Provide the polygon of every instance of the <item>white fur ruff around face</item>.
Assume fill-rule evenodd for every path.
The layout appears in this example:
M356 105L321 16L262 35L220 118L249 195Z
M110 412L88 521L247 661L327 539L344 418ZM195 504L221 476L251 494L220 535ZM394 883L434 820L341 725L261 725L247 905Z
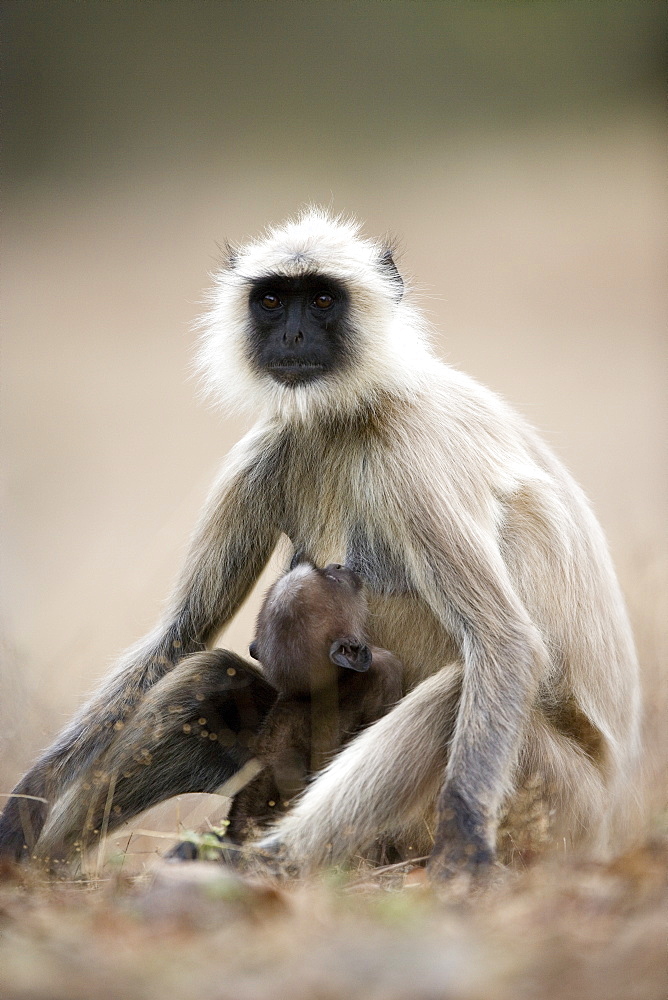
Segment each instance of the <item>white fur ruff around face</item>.
M381 264L388 248L384 243L362 237L357 221L332 216L320 208L308 208L281 226L270 228L261 238L233 251L231 262L214 276L214 286L210 295L211 307L201 321L203 333L197 364L208 393L226 408L307 420L319 413L344 416L362 409L373 409L376 401L393 393L404 398L420 390L436 360L430 352L426 322L400 295L400 279ZM256 372L249 362L249 291L251 283L266 276L298 277L317 273L343 284L349 293L351 326L361 334L353 339L354 365L310 383L286 386L274 380L269 374Z

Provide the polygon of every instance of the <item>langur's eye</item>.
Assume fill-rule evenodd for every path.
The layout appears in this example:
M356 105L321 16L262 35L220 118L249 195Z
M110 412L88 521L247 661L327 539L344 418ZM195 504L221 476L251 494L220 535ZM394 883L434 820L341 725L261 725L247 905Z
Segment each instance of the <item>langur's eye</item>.
M274 310L280 307L282 303L280 299L276 294L269 293L264 295L261 301L262 306L266 309L270 310Z
M333 296L328 293L320 293L314 300L314 304L317 308L322 309L326 309L330 308L334 304L334 300Z

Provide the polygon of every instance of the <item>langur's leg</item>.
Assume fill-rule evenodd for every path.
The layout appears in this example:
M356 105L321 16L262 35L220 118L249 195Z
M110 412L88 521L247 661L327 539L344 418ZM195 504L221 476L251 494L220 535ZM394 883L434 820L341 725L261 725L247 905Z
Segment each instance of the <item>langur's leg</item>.
M216 650L186 657L148 692L136 711L118 730L118 735L91 774L87 796L82 797L80 788L64 794L50 815L35 848L38 857L63 858L142 811L173 795L188 792L213 792L251 759L253 738L276 698L276 692L256 669L231 652Z
M532 714L518 767L514 793L500 824L498 845L500 858L507 863L518 861L524 863L549 848L560 850L576 847L589 847L599 851L607 847L607 822L610 792L606 786L605 762L591 745L585 747L572 737L559 732L539 711Z
M389 831L404 848L414 847L422 854L438 829L435 819L459 703L461 668L455 663L423 682L389 713L362 733L340 753L295 806L258 845L260 849L283 854L288 861L306 871L328 864L337 864L364 850L375 838ZM500 836L506 858L509 845L517 844L527 830L527 817L521 814L522 793L532 785L533 796L549 819L548 838L567 837L569 845L586 841L600 846L605 833L600 818L606 814L606 789L604 768L579 741L558 731L537 709L528 722L512 791L507 795Z

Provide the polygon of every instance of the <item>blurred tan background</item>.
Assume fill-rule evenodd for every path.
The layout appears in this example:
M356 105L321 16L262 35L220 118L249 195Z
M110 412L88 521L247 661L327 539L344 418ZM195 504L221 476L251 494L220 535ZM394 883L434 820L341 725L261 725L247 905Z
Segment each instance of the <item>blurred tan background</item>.
M216 468L244 427L203 407L189 369L195 341L192 327L217 256L216 241L239 240L312 200L361 217L370 233L394 232L406 248L399 263L437 329L439 354L503 394L543 432L588 492L610 539L636 624L654 721L666 698L664 663L666 466L665 289L666 243L661 55L664 7L656 2L597 3L297 2L85 2L20 0L4 8L5 220L2 241L2 392L4 624L0 790L5 791L122 649L152 625L181 561L190 530ZM258 594L223 636L223 644L246 651Z

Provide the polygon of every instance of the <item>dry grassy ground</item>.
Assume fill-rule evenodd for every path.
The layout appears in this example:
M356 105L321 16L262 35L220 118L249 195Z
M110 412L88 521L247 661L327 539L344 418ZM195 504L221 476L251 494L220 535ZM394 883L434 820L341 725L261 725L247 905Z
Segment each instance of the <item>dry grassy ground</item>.
M104 1000L175 997L181 1000L315 1000L521 1000L528 997L544 1000L661 1000L668 990L668 966L666 953L668 840L656 838L608 865L566 862L500 878L499 884L473 900L448 891L438 896L410 875L391 886L373 885L373 878L339 879L283 888L260 882L242 882L215 865L163 865L137 882L118 876L99 881L59 885L28 875L0 882L0 989L3 1000Z

